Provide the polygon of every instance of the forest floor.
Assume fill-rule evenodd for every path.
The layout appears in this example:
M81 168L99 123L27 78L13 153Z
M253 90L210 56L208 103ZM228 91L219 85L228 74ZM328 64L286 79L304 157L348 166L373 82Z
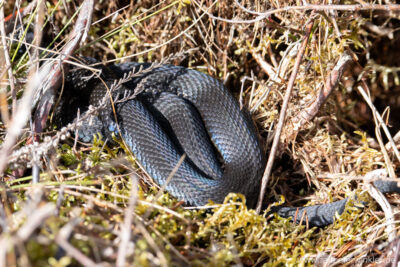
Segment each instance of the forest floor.
M81 1L45 1L44 5L17 1L0 2L0 29L2 48L0 54L0 112L3 120L0 126L0 168L2 172L0 183L0 266L187 266L355 265L383 265L398 260L400 241L397 236L399 196L395 194L377 195L364 178L374 170L386 169L387 177L396 178L400 165L399 153L390 140L399 145L400 112L400 5L376 5L374 1L345 1L346 5L324 5L315 0L315 5L299 5L306 1L189 0L95 1L93 9L79 9ZM80 26L78 17L91 13L86 39L72 49L71 55L90 56L106 64L134 61L143 62L159 61L195 69L221 80L251 115L255 123L268 158L291 77L294 81L288 104L271 174L267 184L264 202L271 205L301 206L327 203L347 197L364 201L350 201L342 215L337 215L334 224L322 228L310 227L304 217L305 224L297 224L288 219L247 208L242 195L230 194L223 203L199 208L188 207L156 186L123 145L109 147L100 136L91 144L77 143L73 135L63 134L48 120L36 141L32 143L31 88L35 87L37 65L50 60L35 52L39 46L46 47L60 58L74 38L74 29ZM15 17L8 17L21 7L25 8Z

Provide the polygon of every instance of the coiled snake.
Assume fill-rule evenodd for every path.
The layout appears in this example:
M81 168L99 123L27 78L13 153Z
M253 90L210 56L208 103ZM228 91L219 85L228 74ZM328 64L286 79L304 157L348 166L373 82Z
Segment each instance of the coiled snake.
M115 115L110 104L100 111L98 116L84 124L79 131L80 140L91 142L94 133L99 132L108 138L114 133L119 134L140 163L157 184L165 186L166 190L179 199L193 205L204 205L210 200L221 204L229 192L243 193L251 207L255 205L265 164L265 158L253 124L246 112L240 110L238 103L221 82L201 72L177 66L167 65L152 67L151 64L127 63L107 67L100 65L96 68L101 69L101 77L97 78L88 70L71 70L66 80L62 100L55 113L57 125L65 125L74 120L79 108L81 115L92 105L97 106L108 93L107 89L115 79L121 78L132 70L139 73L112 94L115 99L129 98L125 101L115 101ZM299 212L307 212L310 225L322 226L332 222L335 212L342 213L347 199L324 205L301 208ZM283 217L294 216L297 208L274 208ZM185 153L186 157L168 182L167 179ZM136 97L128 98L139 90L143 90ZM150 70L138 72L141 68Z

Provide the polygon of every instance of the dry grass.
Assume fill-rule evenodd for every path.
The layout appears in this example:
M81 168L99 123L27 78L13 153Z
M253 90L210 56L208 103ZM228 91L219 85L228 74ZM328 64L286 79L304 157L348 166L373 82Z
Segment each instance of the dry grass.
M391 177L396 177L400 162L381 127L384 122L393 136L400 130L398 112L400 99L399 94L399 12L384 10L385 6L374 5L355 6L358 2L347 1L348 6L325 7L316 1L314 6L301 6L302 1L161 1L144 0L132 5L125 1L96 1L91 26L85 42L81 44L76 54L94 57L106 63L132 61L162 61L174 54L169 63L197 69L221 80L234 92L243 107L250 111L259 131L266 150L270 150L273 130L278 121L283 99L305 32L304 26L313 17L314 23L295 81L271 176L268 183L265 201L271 204L281 202L281 194L288 205L306 205L326 203L357 194L367 207L360 209L356 201L350 202L345 212L333 225L320 229L299 225L275 216L266 217L246 208L242 196L230 195L223 204L197 209L189 209L167 194L159 192L123 145L109 148L99 137L91 144L79 144L71 137L50 126L35 146L26 143L31 134L27 116L20 122L14 139L2 147L3 164L6 168L0 184L0 266L31 266L104 265L173 266L177 265L244 266L278 265L347 264L387 263L398 245L396 235L386 229L398 228L397 215L399 197L394 195L385 196L393 206L393 224L380 210L382 196L363 191L362 178L372 170L386 168ZM1 20L0 28L7 53L0 52L0 83L1 141L10 133L18 113L16 100L29 90L29 84L34 82L29 73L33 65L38 64L32 49L27 54L22 36L4 33L9 24ZM79 5L78 1L46 1L44 30L40 31L46 44L56 41L49 47L56 54L62 51L74 26ZM355 60L345 71L339 85L318 110L316 117L298 127L296 116L309 109L319 92L325 88L336 64L346 51ZM0 13L12 14L13 8L28 5L23 1L6 1ZM17 20L33 30L39 21L28 13L25 17ZM369 110L371 102L381 114L381 120ZM22 113L29 114L31 98ZM360 95L361 90L369 89L369 96ZM11 35L20 41L11 43Z

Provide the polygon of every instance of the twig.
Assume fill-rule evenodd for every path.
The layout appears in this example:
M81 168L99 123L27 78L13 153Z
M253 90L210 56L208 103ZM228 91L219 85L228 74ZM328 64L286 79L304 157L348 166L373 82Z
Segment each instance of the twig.
M155 241L142 223L138 220L136 220L136 225L137 230L141 232L144 238L147 242L148 244L154 251L159 260L158 265L165 267L169 266L168 265L168 262L164 254L161 250L157 245Z
M388 171L390 177L396 176L393 164L390 159L388 152L383 142L381 132L380 130L382 126L382 123L377 119L377 115L376 112L373 112L373 116L375 125L375 130L376 140L377 140L381 150L382 155L383 154L386 167L386 168Z
M41 43L42 37L42 32L45 13L44 15L45 5L44 0L39 0L37 4L38 5L37 10L36 17L36 21L34 31L34 38L33 43L35 47L39 47ZM28 77L28 80L35 75L39 68L39 49L33 47L33 52L30 58L30 69ZM32 169L32 174L33 178L32 181L34 184L39 182L39 159L33 150L32 159L33 166Z
M34 39L32 43L34 45L33 48L33 52L29 62L30 68L30 73L28 77L32 75L36 72L39 67L39 49L36 48L40 46L43 35L42 33L44 21L45 11L45 5L44 0L39 0L37 4L38 6L37 5L36 21L34 31Z
M325 82L324 88L320 90L320 91L316 98L312 104L297 115L297 116L293 117L290 123L293 125L292 131L292 135L295 135L305 124L313 119L334 89L337 87L342 76L344 70L352 60L351 55L345 52L340 58Z
M117 259L116 264L117 267L121 267L126 266L126 256L128 249L128 244L130 240L132 231L131 227L133 220L133 215L135 211L134 210L137 198L137 184L138 178L136 175L132 175L131 180L131 189L129 201L128 206L124 214L125 214L124 222L121 226L121 230L119 235L120 243L118 251Z
M386 247L385 251L377 260L375 265L373 266L380 267L384 267L389 266L396 267L398 262L399 262L400 242L400 238L397 238L396 240L392 242ZM387 264L389 263L393 263L391 265Z
M85 255L80 251L69 243L65 238L60 235L56 235L58 236L55 239L56 243L64 250L75 259L83 266L94 266L92 267L104 266L101 264L93 262L90 258Z
M80 8L81 9L74 28L70 36L70 40L58 57L58 64L53 64L47 80L43 82L44 86L35 94L34 105L39 101L38 108L35 113L34 132L38 133L42 132L46 125L47 118L55 100L55 92L61 83L62 79L62 73L68 71L68 65L65 61L73 54L81 41L84 41L84 37L86 37L88 29L88 24L90 26L94 3L94 0L85 0L82 4Z
M365 28L379 36L386 36L390 39L393 39L393 32L396 30L389 28L387 28L382 26L378 26L370 22L366 22L364 25Z
M369 88L363 78L361 81L361 85L356 87L358 88L357 89L364 99L372 111L372 112L376 114L377 119L381 125L383 130L384 130L385 134L389 141L396 156L398 161L400 162L400 154L392 137L386 125L381 116L371 101L368 95L367 96L367 92L369 92Z
M42 224L45 219L55 214L56 212L56 208L54 204L52 203L48 203L43 206L39 208L32 214L28 217L28 219L24 225L18 230L17 235L18 239L21 241L26 241L30 237L34 230L38 228Z
M393 140L396 144L397 143L400 141L400 131L398 131L395 135L394 137L393 135ZM391 146L390 142L389 141L388 143L385 144L385 146L388 150Z
M7 35L4 22L4 7L5 6L1 5L0 10L0 25L1 43L3 48L3 52L2 59L4 59L5 63L5 69L7 70L8 74L8 85L9 83L12 99L12 113L16 113L16 104L17 106L16 100L15 79L13 73L9 54L8 50L8 46L6 40L6 35ZM8 110L2 110L2 116L4 113L5 119L5 121L8 125ZM6 97L5 93L5 89L4 92L4 97ZM1 77L1 81L3 81L3 77Z
M265 12L261 12L251 11L241 6L241 8L254 15L259 16L254 19L247 20L239 19L228 19L213 15L204 9L204 8L198 1L194 0L193 1L196 5L211 18L225 22L230 23L247 23L251 24L265 19L274 14L279 13L283 13L293 11L310 11L308 10L317 11L325 11L330 10L345 11L354 12L368 10L398 11L400 10L400 5L396 4L378 5L380 4L366 4L344 5L325 5L311 4L295 6L289 6L281 8L273 9L269 10Z
M284 82L283 81L279 76L277 72L275 71L274 67L264 60L262 56L255 51L255 49L251 49L251 54L255 60L256 60L259 65L268 75L271 80L275 82L280 84Z
M293 6L289 6L281 8L274 9L264 12L259 12L248 9L241 5L238 0L235 0L235 4L237 4L240 8L249 13L255 15L261 15L277 13L285 12L293 10L302 10L306 11L310 10L317 11L332 11L330 10L337 11L351 11L374 10L395 11L400 9L400 5L394 4L381 5L377 4L366 4L344 5L332 5L329 0L329 4L325 5L321 4L322 5L316 4L309 4Z
M0 174L3 173L8 161L9 156L16 141L31 112L32 103L36 103L40 99L39 107L36 111L35 115L34 132L41 132L45 126L49 112L53 105L55 96L55 91L61 82L62 72L63 68L68 68L64 61L74 52L82 37L86 28L86 24L90 23L91 13L93 9L94 0L85 0L81 7L81 11L74 29L71 35L71 40L65 47L62 54L59 57L59 63L52 65L46 64L35 74L33 78L29 80L27 87L18 109L12 120L10 125L7 130L7 134L0 153ZM40 90L39 86L43 84L45 85Z
M262 204L264 198L265 192L269 177L271 172L278 146L280 137L285 120L286 112L291 95L292 91L299 67L305 51L310 35L314 22L314 18L310 18L312 19L306 24L305 30L306 29L302 44L296 58L295 64L286 90L280 113L280 117L277 125L270 153L265 171L263 175L260 193L256 210L258 214L261 210Z
M388 242L395 240L396 236L395 224L394 223L395 221L392 209L385 196L370 183L367 183L366 186L367 190L371 197L375 199L380 206L384 212L387 224L385 230L388 235ZM385 169L379 169L370 172L365 175L365 181L368 182L388 176Z
M49 68L45 68L42 70L35 74L33 78L29 80L28 84L20 103L18 108L12 119L11 123L7 129L7 134L3 143L0 153L0 176L4 171L8 163L8 159L15 143L22 130L25 125L30 114L34 92L40 85L45 78L48 72Z
M65 225L59 230L57 234L55 239L57 240L57 239L61 240L61 239L66 241L70 239L75 227L83 221L83 218L79 217L80 216L75 216ZM57 252L56 253L55 257L58 259L64 256L66 251L61 247L59 247Z

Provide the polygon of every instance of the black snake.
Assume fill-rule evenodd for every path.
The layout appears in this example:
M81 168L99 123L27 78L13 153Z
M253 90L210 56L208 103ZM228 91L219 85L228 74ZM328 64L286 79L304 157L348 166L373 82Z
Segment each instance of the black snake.
M70 71L66 78L64 91L61 102L55 113L57 124L64 125L76 119L78 108L82 115L87 111L90 105L97 106L108 93L108 89L114 80L119 79L131 71L138 73L117 90L111 93L115 101L115 112L110 104L99 112L98 116L84 123L79 132L80 139L89 143L96 132L110 138L113 133L119 134L142 166L158 185L164 186L169 193L189 204L199 206L206 204L210 200L221 203L230 192L241 193L245 195L249 206L255 206L265 165L265 157L253 124L248 114L240 109L238 103L221 82L203 73L187 68L169 65L154 66L144 63L126 63L107 67L102 65L96 66L101 72L100 77L93 75L91 71L82 69ZM323 226L332 223L335 212L342 213L347 199L328 204L306 207L298 209L299 214L306 212L310 225ZM280 207L272 209L284 217L294 217L297 209ZM171 179L167 179L185 153L186 156ZM137 90L143 90L134 97L130 98ZM389 191L398 187L393 183ZM149 69L140 73L139 69ZM128 99L123 102L117 99Z

